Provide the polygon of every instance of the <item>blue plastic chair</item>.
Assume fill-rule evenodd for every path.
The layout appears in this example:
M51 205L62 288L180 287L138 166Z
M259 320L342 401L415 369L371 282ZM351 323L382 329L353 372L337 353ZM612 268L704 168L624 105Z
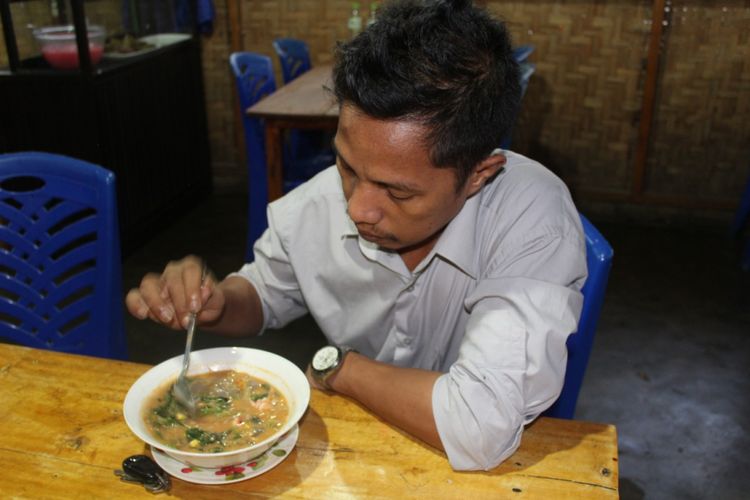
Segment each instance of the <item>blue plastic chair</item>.
M586 240L588 278L582 290L584 298L582 311L578 326L577 332L567 338L568 358L564 383L562 391L555 403L543 414L547 416L570 419L574 418L575 408L591 351L596 328L604 298L613 256L613 249L601 234L584 215L580 215Z
M311 68L311 60L308 46L304 41L291 38L279 38L273 41L273 46L275 51L278 56L282 71L283 80L285 84L290 82Z
M270 57L245 52L231 53L230 63L237 85L245 138L248 187L248 229L246 247L246 261L251 261L253 257L252 246L267 227L266 208L268 202L267 177L264 132L264 125L260 119L248 116L244 111L261 99L276 90L275 78Z
M518 63L522 63L526 61L531 54L535 51L535 46L530 44L522 45L517 47L513 49L512 53L514 58Z
M524 62L519 64L521 92L521 104L527 90L530 79L535 72L535 65L532 63ZM514 122L506 136L501 142L500 147L505 150L510 149L513 133L515 126L515 121L520 114L521 108L519 104L519 107L514 118Z
M744 228L750 224L750 177L748 181L741 199L731 227L731 235L736 238L740 236ZM743 270L750 271L750 238L747 239L749 240L745 242L741 257L741 266Z
M267 227L266 208L268 201L264 123L259 119L248 116L244 111L267 95L273 93L277 88L270 57L250 52L237 52L230 55L230 63L237 85L244 131L248 174L248 230L246 246L246 261L253 261L253 245ZM297 152L285 146L283 156L284 191L287 192L335 162L332 155Z
M333 137L330 132L315 130L306 130L290 129L287 136L289 149L295 157L322 157L318 160L330 167L335 161L335 156L330 146ZM310 70L312 66L309 48L305 41L292 38L278 38L273 41L273 47L278 57L282 72L282 76L284 84L291 82L302 74Z
M26 152L0 155L0 338L26 346L71 353L122 359L127 358L123 313L119 235L114 174L104 168L79 160L47 153Z

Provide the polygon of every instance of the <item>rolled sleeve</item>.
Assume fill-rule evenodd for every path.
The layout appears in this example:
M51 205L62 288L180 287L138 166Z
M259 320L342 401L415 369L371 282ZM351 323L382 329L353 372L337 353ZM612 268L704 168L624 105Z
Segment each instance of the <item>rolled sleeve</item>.
M521 278L496 279L482 285L492 289L495 295L484 298L472 313L458 358L449 371L438 379L432 394L433 410L438 431L452 467L457 470L491 469L510 456L520 445L523 427L553 403L561 391L567 358L566 341L568 334L575 331L582 303L581 293L566 287Z
M436 426L452 467L457 470L487 470L495 467L515 452L520 444L523 428L554 402L561 392L567 361L566 337L576 330L583 302L580 290L586 276L585 252L579 231L572 231L563 236L548 233L527 238L500 258L464 302L470 316L457 358L447 373L440 377L434 386L432 400Z

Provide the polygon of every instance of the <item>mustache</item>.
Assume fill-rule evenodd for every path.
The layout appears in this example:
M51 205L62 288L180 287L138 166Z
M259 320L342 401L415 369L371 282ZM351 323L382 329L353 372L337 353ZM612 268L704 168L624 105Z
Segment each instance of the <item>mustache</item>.
M362 235L363 233L368 236L374 237L379 239L393 241L397 241L397 238L392 234L388 233L384 233L380 231L374 230L374 228L365 228L360 225L356 225L358 232Z

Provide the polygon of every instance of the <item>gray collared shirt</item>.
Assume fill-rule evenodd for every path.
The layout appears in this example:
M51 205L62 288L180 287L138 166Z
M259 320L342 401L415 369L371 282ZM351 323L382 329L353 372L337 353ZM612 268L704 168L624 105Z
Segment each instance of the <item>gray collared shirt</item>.
M247 278L261 296L265 328L278 328L309 311L331 343L349 345L370 358L403 367L413 367L443 372L433 388L432 401L437 428L451 464L456 470L491 469L513 453L520 443L523 427L553 403L561 390L567 357L566 336L575 331L582 305L581 289L586 277L584 236L576 209L564 184L543 166L522 156L507 151L508 161L502 172L467 202L440 237L433 249L411 273L397 253L386 251L359 237L349 216L338 173L333 166L268 207L269 228L255 245L255 260L235 274Z

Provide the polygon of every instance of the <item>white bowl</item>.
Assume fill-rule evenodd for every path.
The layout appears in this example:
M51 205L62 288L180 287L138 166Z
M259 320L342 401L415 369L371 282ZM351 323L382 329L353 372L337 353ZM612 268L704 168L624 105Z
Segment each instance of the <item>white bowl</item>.
M297 423L304 413L308 405L310 396L310 387L305 375L296 365L282 357L272 353L251 348L232 347L201 350L192 353L190 370L187 375L195 375L212 371L231 370L240 371L264 379L281 391L289 405L289 419L274 435L259 443L240 449L216 453L187 452L173 448L162 443L149 433L143 419L144 405L148 399L156 390L177 377L182 367L182 355L174 357L155 366L142 375L131 387L124 400L124 417L132 432L147 444L162 450L176 460L195 467L216 468L232 465L247 461L262 454Z

